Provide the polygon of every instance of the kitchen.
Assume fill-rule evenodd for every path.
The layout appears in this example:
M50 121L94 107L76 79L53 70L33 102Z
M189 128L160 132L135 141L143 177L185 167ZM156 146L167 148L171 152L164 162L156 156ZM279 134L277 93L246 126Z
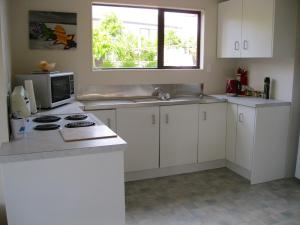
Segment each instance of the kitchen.
M284 168L284 177L294 177L295 173L300 124L299 111L299 69L299 2L294 0L285 1L277 0L276 5L274 42L273 57L221 56L219 50L221 45L218 39L220 31L220 14L218 15L219 1L215 0L162 1L156 0L145 2L130 0L101 1L100 3L136 6L146 6L154 8L180 9L201 11L201 47L199 63L200 69L109 69L97 70L93 69L91 32L92 14L92 3L99 3L94 1L77 0L72 2L62 1L12 0L14 1L1 0L0 14L1 22L0 70L1 88L1 142L5 143L9 140L6 107L6 94L14 83L17 75L31 72L37 69L37 64L42 60L57 63L57 70L74 72L75 92L78 99L93 95L107 95L118 87L126 85L126 93L147 93L150 97L155 87L161 85L163 89L167 89L164 85L172 84L177 88L182 84L192 84L197 87L200 83L204 83L204 93L210 95L224 94L227 78L234 78L237 67L245 67L249 72L249 86L262 92L265 76L272 79L271 97L278 104L279 110L273 110L268 107L255 107L255 114L274 119L266 125L260 122L262 130L257 130L256 137L267 138L263 145L277 147L278 151L266 156L257 155L261 165L280 167L279 174L282 179L282 168ZM295 212L299 212L299 182L290 179L266 184L269 189L278 188L278 201L283 202L282 208L272 208L275 219L268 221L267 212L262 213L261 218L255 214L256 206L268 194L258 197L257 202L249 203L249 209L254 215L247 217L244 211L230 219L218 210L218 204L214 204L214 198L223 193L213 185L210 190L215 190L215 194L208 191L210 186L196 191L192 187L205 186L202 182L211 183L211 179L216 178L219 185L230 191L250 188L251 191L261 190L262 186L258 185L250 186L250 182L243 178L250 175L241 171L239 176L227 170L221 170L193 173L202 170L224 167L224 159L209 165L205 164L179 167L171 169L165 168L143 172L128 172L124 177L130 180L142 180L126 183L126 219L128 224L272 224L281 223L288 224L299 224L299 218ZM88 109L83 113L105 110L106 115L99 121L107 124L128 143L125 158L130 152L130 140L138 136L142 142L135 145L135 153L132 158L133 166L148 166L153 156L139 154L136 149L142 149L141 146L158 149L154 154L157 159L163 160L163 155L159 155L164 145L178 138L178 142L168 149L193 148L193 154L183 154L174 160L198 161L198 148L196 143L202 138L198 134L199 125L194 118L199 114L199 118L204 118L207 108L203 114L197 111L211 99L190 99L181 100L185 103L173 105L172 101L155 103L151 102L137 103L145 109L143 116L137 112L139 108L131 107L137 102L115 106L90 103L84 105ZM33 50L29 48L28 29L28 14L30 10L77 13L77 48L64 51L60 50ZM189 142L180 144L181 137L177 137L176 128L161 127L167 120L166 116L169 112L169 123L173 126L172 113L178 112L177 126L182 126L183 132L187 132ZM190 195L196 198L205 198L205 192L211 198L194 207L200 210L193 220L183 213L192 201ZM221 108L214 110L220 114L213 117L228 124L228 116L222 120L221 116L228 103L222 99L216 104ZM65 107L74 107L67 105L53 109L54 114L68 114L74 110L69 108L65 111ZM219 136L214 132L204 128L207 135L203 140L209 140L210 144L214 143L213 137ZM153 113L155 122L153 130L144 130L139 127L146 127L146 117L153 123ZM140 125L132 123L132 132L123 131L132 118L140 121ZM248 104L244 98L232 98L233 104L240 105ZM161 177L190 172L190 176L172 176L164 178L143 180L147 178ZM284 195L288 190L297 201L290 201L279 194ZM1 190L1 207L5 207L5 191ZM141 137L149 131L156 142ZM193 128L193 132L186 131L183 121ZM180 201L172 205L172 192ZM295 208L286 209L284 205L288 203ZM212 206L212 213L202 208ZM225 147L229 143L224 140L220 145ZM173 189L172 182L177 185L180 190ZM278 186L292 186L281 190ZM166 157L165 165L172 164ZM267 120L256 117L258 121L264 122ZM242 208L243 205L235 205L235 209ZM142 165L135 165L140 158ZM225 180L226 176L231 178L232 182ZM174 210L174 218L171 213L167 210ZM286 148L279 146L287 142ZM171 194L164 187L170 187ZM186 106L190 106L192 110L187 110ZM217 122L217 127L221 127L221 123ZM278 136L267 136L271 133ZM173 133L167 132L171 128ZM162 201L155 201L156 197ZM136 130L143 131L138 134ZM238 196L231 195L233 199ZM272 160L278 165L273 165ZM287 140L282 139L286 135ZM158 214L161 209L162 215ZM209 214L205 216L200 213Z

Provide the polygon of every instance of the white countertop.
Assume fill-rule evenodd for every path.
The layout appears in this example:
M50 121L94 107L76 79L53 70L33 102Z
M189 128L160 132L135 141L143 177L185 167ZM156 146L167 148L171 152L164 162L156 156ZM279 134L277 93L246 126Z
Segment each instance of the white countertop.
M231 103L242 105L250 107L264 107L277 106L281 106L290 105L291 103L292 102L276 100L259 98L253 97L248 97L244 96L240 97L236 97L228 96L224 94L225 95L211 95L214 97L220 99L226 100Z
M280 106L289 105L292 103L285 101L275 100L252 97L233 97L229 96L225 95L212 95L206 96L202 99L195 97L181 97L172 99L168 101L153 100L139 101L136 102L128 100L113 100L83 101L79 104L83 104L80 106L84 111L99 110L109 109L138 107L155 106L181 105L188 104L202 104L217 103L228 102L246 106L251 107L261 107Z
M64 106L57 107L53 109L48 110L44 110L36 115L51 115L68 114L77 114L84 113L82 109L83 109L83 104L77 101L75 101L73 102L68 104L62 105Z
M71 142L64 142L58 130L52 131L27 133L25 137L22 139L3 144L0 150L0 163L48 158L69 156L74 155L87 154L119 150L124 150L126 146L126 142L120 137L103 139L90 140ZM159 102L150 102L136 103L128 102L121 104L117 101L116 102L90 101L82 103L76 101L72 103L53 109L39 113L38 115L54 115L84 113L83 109L90 110L96 110L110 108L116 108L120 106L125 107L137 107L153 105L183 104L224 102L225 101L250 107L260 107L279 106L290 105L291 103L286 101L272 100L250 97L232 97L225 95L210 95L217 99L209 98L209 97L204 101L192 99L178 99L181 101ZM98 120L98 123L102 124L102 122ZM96 121L98 119L94 117Z
M0 149L0 163L41 159L48 158L72 156L75 155L90 154L113 151L125 150L127 143L123 139L118 136L113 138L109 138L68 142L65 143L58 130L54 130L50 131L34 131L26 133L24 138L3 144ZM60 107L40 114L59 114L82 113L82 110L78 108L78 103L77 102ZM104 124L92 115L89 115L99 126Z

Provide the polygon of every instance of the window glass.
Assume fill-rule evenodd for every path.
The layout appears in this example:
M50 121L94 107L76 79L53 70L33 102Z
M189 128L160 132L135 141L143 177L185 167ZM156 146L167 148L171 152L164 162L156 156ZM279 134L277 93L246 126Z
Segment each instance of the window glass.
M198 58L197 54L198 18L198 14L185 13L177 12L165 12L164 19L165 17L164 42L164 66L179 66L185 67L192 66L196 66Z
M157 55L158 9L151 9L127 7L106 6L100 5L93 5L93 58L94 68L157 68Z
M92 10L93 22L92 26L93 65L94 69L111 69L120 68L124 69L133 68L140 68L144 69L148 68L157 69L180 68L199 68L200 62L199 50L200 46L200 12L193 11L147 8L125 6L105 5L93 4Z

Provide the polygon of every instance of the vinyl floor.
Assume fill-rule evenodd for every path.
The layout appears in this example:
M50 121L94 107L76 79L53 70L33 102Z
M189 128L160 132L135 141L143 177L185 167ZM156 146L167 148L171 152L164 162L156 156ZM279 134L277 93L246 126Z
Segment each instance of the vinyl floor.
M300 181L293 179L287 179L256 185L252 185L245 179L225 168L181 175L131 182L126 183L126 225L300 225Z

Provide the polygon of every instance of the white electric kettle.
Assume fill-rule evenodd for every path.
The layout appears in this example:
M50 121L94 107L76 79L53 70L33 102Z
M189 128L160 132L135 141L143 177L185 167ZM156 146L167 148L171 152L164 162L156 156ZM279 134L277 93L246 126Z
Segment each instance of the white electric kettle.
M10 97L11 103L11 111L12 113L16 113L25 118L30 116L31 115L30 104L29 97L28 99L25 89L24 90L23 86L16 86L13 91Z

